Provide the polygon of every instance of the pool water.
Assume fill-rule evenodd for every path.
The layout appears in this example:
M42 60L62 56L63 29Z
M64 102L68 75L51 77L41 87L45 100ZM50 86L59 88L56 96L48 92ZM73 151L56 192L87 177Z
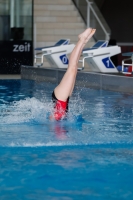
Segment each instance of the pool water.
M78 199L81 200L96 199L101 200L106 199L110 200L115 199L133 199L133 95L107 91L76 87L70 101L68 119L60 121L50 121L48 116L52 111L53 107L51 99L51 93L56 85L49 83L41 83L33 81L19 80L0 80L0 173L0 200L15 200L24 199L28 200L32 199L38 200L42 199L51 200L55 200L59 199L64 200Z

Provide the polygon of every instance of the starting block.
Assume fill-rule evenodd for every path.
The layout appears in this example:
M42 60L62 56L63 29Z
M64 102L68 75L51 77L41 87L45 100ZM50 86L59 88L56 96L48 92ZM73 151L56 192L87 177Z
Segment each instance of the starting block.
M82 69L84 69L84 63L85 59L91 69L93 70L91 71L106 73L118 73L117 67L114 65L110 58L113 56L118 54L121 53L121 49L120 47L116 45L117 46L108 46L107 48L108 42L109 41L98 41L95 45L88 49L84 49L82 53L83 57L82 61L83 65Z
M121 53L121 48L118 46L108 46L108 41L104 41L100 40L94 44L91 48L83 49L82 53L82 57L84 57L78 62L82 62L82 67L77 69L79 70L79 71L84 69L85 61L87 62L89 66L94 72L111 73L119 73L118 69L117 68L111 60L111 57L120 53ZM71 53L75 46L75 44L70 44L70 39L60 39L55 45L51 46L43 47L34 49L37 51L39 51L39 54L36 54L35 57L35 65L39 67L41 67L43 64L44 56L46 59L49 63L51 67L62 68L66 69L68 66L69 60L67 56L67 55ZM37 59L41 59L41 63L37 65Z
M66 68L68 67L68 63L69 61L67 55L70 54L75 46L75 44L68 44L70 43L70 39L62 39L58 41L54 46L50 46L38 48L34 49L37 51L40 51L40 53L36 54L35 57L35 65L39 67L41 67L43 65L44 57L45 57L47 61L48 61L52 68L53 67L62 68ZM41 63L37 65L37 59L41 59ZM42 55L39 55L40 54Z

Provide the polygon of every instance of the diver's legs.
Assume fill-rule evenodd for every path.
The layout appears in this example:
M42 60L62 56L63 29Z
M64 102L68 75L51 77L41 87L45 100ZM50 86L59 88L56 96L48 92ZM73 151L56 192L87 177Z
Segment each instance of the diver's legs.
M70 56L68 68L61 81L59 85L55 88L54 92L57 99L64 101L68 100L67 99L72 93L75 83L77 72L77 67L80 56L85 45L88 41L93 35L95 33L95 29L87 28L83 33L79 35L79 40L73 50Z

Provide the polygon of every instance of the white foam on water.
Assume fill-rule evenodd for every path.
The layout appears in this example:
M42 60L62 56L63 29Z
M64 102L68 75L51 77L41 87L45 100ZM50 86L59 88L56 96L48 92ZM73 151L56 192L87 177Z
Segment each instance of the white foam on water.
M7 104L8 102L2 99L0 99L0 102Z
M36 121L36 123L42 123L46 120L48 119L48 115L53 112L53 105L52 101L47 98L43 98L42 101L34 97L30 98L27 98L23 100L15 101L11 103L4 102L4 99L2 105L0 108L1 115L0 116L0 124L16 124L28 122ZM82 113L84 105L81 99L78 97L73 100L71 104L69 104L69 111L70 109L69 116L69 121L73 121L73 117L75 114L75 112L77 116L80 113Z
M27 142L23 143L18 144L20 143L15 143L13 142L9 144L8 147L44 147L59 146L67 146L78 145L76 143L70 142L53 142L43 143L39 142L33 143L25 143Z
M2 104L1 108L0 125L2 128L0 146L19 147L24 147L53 146L76 145L80 143L72 137L71 139L71 133L68 137L69 130L73 132L73 126L75 130L75 126L76 121L74 117L76 112L76 116L83 111L83 107L82 100L78 98L73 99L69 105L70 113L66 121L63 120L59 122L49 120L48 116L53 110L53 105L52 101L47 98L43 98L42 101L34 97L30 98L27 98L23 100L15 101L11 103L7 104Z
M81 145L112 144L116 143L121 144L133 144L133 138L132 133L133 125L131 122L130 118L125 121L124 118L119 119L115 116L113 108L108 108L110 111L109 115L106 117L107 114L104 109L104 102L99 102L93 109L91 103L89 106L89 100L86 105L80 98L76 93L76 97L72 97L70 100L68 118L66 121L64 120L57 122L50 121L48 117L49 113L52 113L53 107L53 102L46 97L40 100L34 97L22 100L9 103L4 102L0 108L0 125L2 128L2 132L1 137L0 146L19 147L32 147L55 146L66 146ZM84 118L85 117L86 122L78 120L77 116L81 114ZM93 116L93 118L90 117Z
M21 123L28 122L35 119L38 120L40 119L41 121L42 119L45 120L46 118L46 114L52 110L52 102L48 102L47 98L45 102L42 102L34 97L32 98L27 98L23 100L17 101L15 101L12 103L1 107L1 112L0 121L1 119L0 123L7 124Z

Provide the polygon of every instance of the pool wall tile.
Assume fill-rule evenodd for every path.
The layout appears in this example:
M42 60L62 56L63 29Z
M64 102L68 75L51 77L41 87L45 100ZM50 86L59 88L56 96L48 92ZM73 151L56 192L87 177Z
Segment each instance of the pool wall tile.
M101 75L102 77L102 89L107 90L115 91L120 92L133 93L133 77L128 77L117 75L109 75L103 74Z
M87 73L83 72L85 73L81 72L79 72L77 76L76 83L76 85L81 85L86 87L101 88L101 76L100 78L99 74L95 74L86 72Z
M79 71L77 75L76 81L76 85L78 86L87 87L98 89L109 90L118 92L129 93L133 93L133 77L127 77L123 75L117 75L97 73L83 71ZM63 76L66 70L57 68L36 68L32 66L21 66L21 79L33 80L38 81L42 81L51 82L57 84L59 83Z

